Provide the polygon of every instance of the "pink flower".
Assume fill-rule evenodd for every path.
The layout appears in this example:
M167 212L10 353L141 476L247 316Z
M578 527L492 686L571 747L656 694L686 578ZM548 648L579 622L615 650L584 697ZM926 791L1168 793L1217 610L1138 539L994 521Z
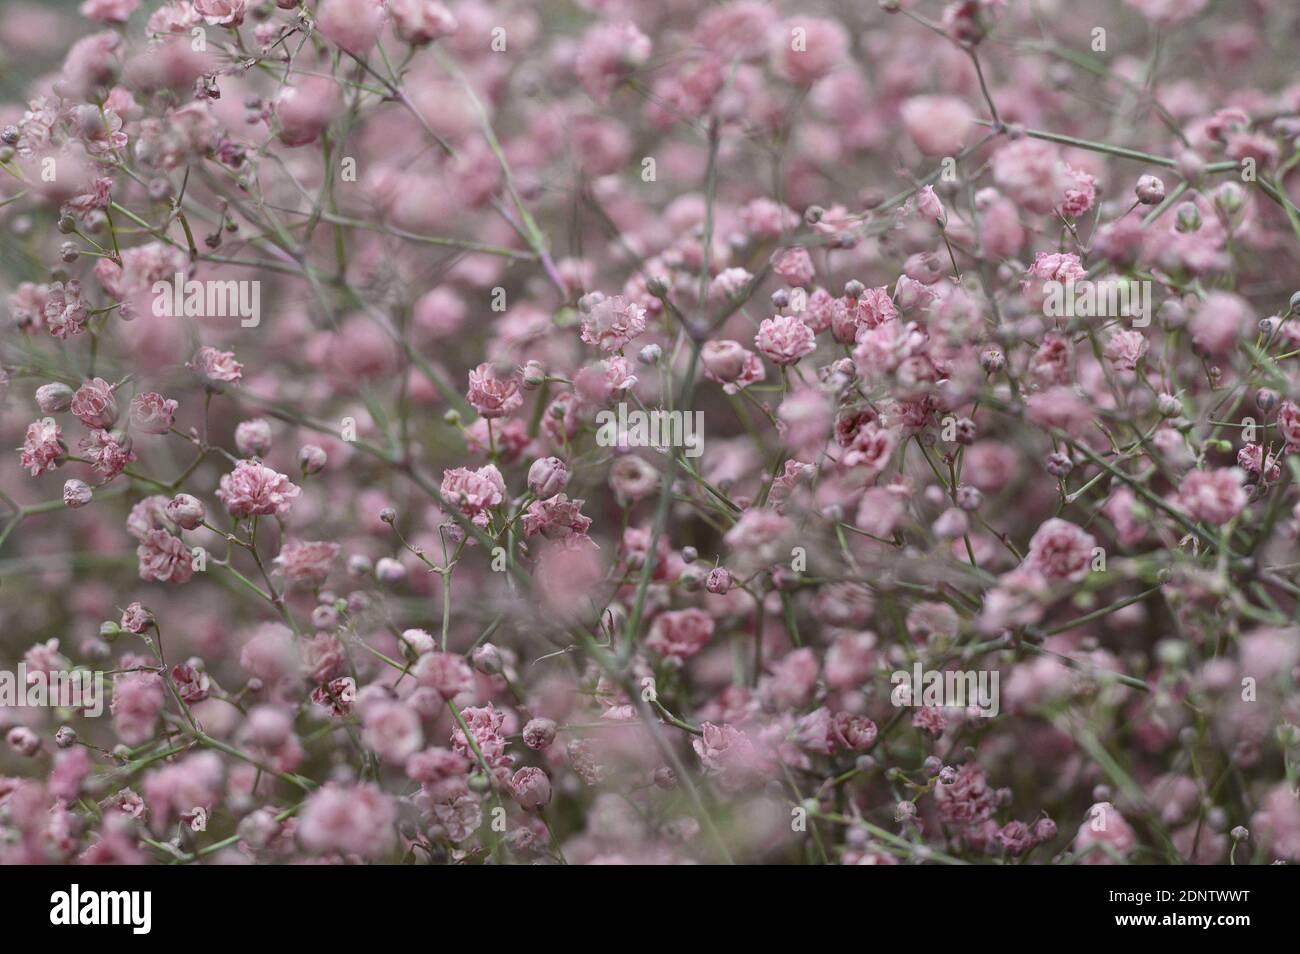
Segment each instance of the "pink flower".
M279 138L287 146L294 147L312 144L326 130L341 106L341 97L338 84L332 78L321 76L298 76L292 85L286 85L277 96L274 109L279 125Z
M615 88L649 59L652 47L651 41L634 24L625 21L616 23L602 22L589 28L579 42L573 70L582 86L592 98L602 103L606 102Z
M502 374L493 363L482 363L469 372L469 388L467 400L483 418L494 419L507 416L522 406L523 400L518 381L513 374Z
M51 418L31 423L27 428L24 443L21 449L21 466L29 471L31 476L35 477L55 468L65 452L61 443L62 439L61 427Z
M714 631L714 621L701 609L689 608L684 610L661 613L655 618L646 641L646 646L677 665L697 654L710 640Z
M375 44L384 25L384 18L382 9L377 0L323 0L317 11L315 19L317 28L323 36L347 52L363 58Z
M1289 400L1285 400L1280 403L1277 418L1277 428L1280 435L1289 447L1300 448L1300 406Z
M702 735L692 739L692 745L705 771L716 778L721 788L725 791L734 793L756 782L762 775L762 762L752 742L744 732L729 724L718 725L706 721L700 727Z
M195 12L199 14L208 25L228 27L232 29L241 25L244 18L247 0L193 0Z
M525 536L530 537L540 533L549 539L559 539L574 534L585 535L592 522L590 518L581 514L582 500L569 500L565 494L561 493L542 501L534 501L524 513L523 524Z
M174 424L174 415L178 405L177 401L164 398L156 392L143 392L135 395L129 408L129 417L131 428L150 434L160 435L168 433Z
M1195 470L1188 473L1179 487L1179 502L1194 518L1215 526L1222 525L1244 510L1248 502L1247 494L1243 485L1244 473L1236 467L1210 470Z
M1190 320L1189 325L1193 343L1207 355L1221 357L1234 351L1247 335L1254 335L1255 317L1251 307L1245 299L1235 293L1215 290L1210 292Z
M774 273L792 287L810 287L815 276L815 269L807 250L801 247L794 247L780 252L776 258L773 268Z
M164 530L150 530L144 535L137 549L139 577L143 580L183 584L190 580L194 572L191 553L181 540Z
M263 515L285 516L301 490L285 476L255 460L243 460L238 463L233 471L221 478L216 495L223 503L232 516L241 517Z
M66 283L57 282L50 286L42 310L47 330L56 338L63 340L80 334L89 318L89 312L81 295L81 284L75 280L71 280Z
M642 306L617 294L595 302L583 317L581 325L581 337L584 342L598 346L607 353L619 351L646 330L646 312Z
M1089 572L1096 541L1094 537L1076 525L1059 518L1050 518L1041 525L1030 540L1027 564L1050 580L1064 580L1077 583L1085 578Z
M823 18L797 17L784 22L772 30L771 35L773 66L777 72L792 83L809 84L827 75L844 61L848 54L849 36L839 22Z
M374 751L382 760L391 764L405 764L406 760L417 752L423 744L423 734L418 713L410 706L394 700L381 699L373 702L367 702L361 710L361 718L363 729L362 740L366 747Z
M490 703L482 707L466 707L460 714L474 739L479 753L490 769L509 765L512 759L505 752L506 742L501 730L505 716ZM477 757L468 742L465 732L457 725L451 733L452 750L477 763Z
M1087 817L1080 826L1073 843L1073 851L1081 857L1081 863L1091 865L1107 865L1119 863L1116 856L1121 859L1129 855L1137 845L1137 838L1132 828L1114 806L1108 802L1098 802L1089 809Z
M107 23L125 23L140 4L140 0L86 0L77 8L81 14L89 19Z
M515 772L510 781L510 790L523 809L530 811L536 811L548 804L551 798L551 787L549 779L542 770L534 767L524 767Z
M340 549L339 544L332 542L287 540L274 561L277 571L291 583L311 588L318 588L324 583Z
M765 380L766 372L763 363L755 353L746 349L735 340L707 341L701 349L701 361L706 377L722 384L725 393L734 394L741 388Z
M1105 346L1104 355L1115 369L1121 371L1135 371L1138 363L1146 354L1149 346L1147 338L1141 332L1129 330L1121 330L1112 335Z
M815 334L800 318L787 315L777 315L762 322L755 338L756 347L768 359L781 366L793 365L816 349Z
M486 526L486 510L497 506L504 500L506 493L505 481L495 466L489 464L472 471L465 468L456 468L445 472L441 486L441 494L466 516Z
M154 736L165 699L163 680L157 673L149 671L134 671L116 674L113 678L111 709L116 734L123 743L129 746L140 745Z
M421 45L456 33L458 26L456 18L446 6L436 0L385 0L385 5L400 37L413 45Z
M137 459L130 447L130 440L119 433L102 430L96 430L81 439L78 445L85 457L91 462L93 469L107 480L111 480L123 471L129 463Z
M397 805L377 786L368 782L350 785L328 783L310 795L305 804L297 830L297 838L307 850L320 854L337 852L373 860L381 859L393 849L396 839Z
M212 347L202 347L186 366L208 385L238 382L242 377L243 366L234 359L234 352L222 352Z
M975 117L969 106L962 100L949 96L914 96L903 102L900 109L903 125L907 133L925 156L955 156L964 147Z
M112 386L102 378L94 378L84 383L73 396L70 411L84 424L89 428L111 428L117 417L117 409Z

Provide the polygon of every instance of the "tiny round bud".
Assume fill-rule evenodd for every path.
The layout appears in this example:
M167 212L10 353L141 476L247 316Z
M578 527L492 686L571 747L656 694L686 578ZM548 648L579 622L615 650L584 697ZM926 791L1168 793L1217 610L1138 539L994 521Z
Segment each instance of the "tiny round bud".
M462 417L458 410L453 408L446 411L443 417L444 423L453 427L457 426L461 423Z
M788 290L784 289L778 289L771 294L771 301L774 308L779 311L789 307L790 301L790 296Z
M270 424L265 418L254 418L239 422L236 428L234 437L237 449L246 457L264 457L270 451L272 444L272 436Z
M687 563L682 569L678 577L678 581L685 590L692 591L698 590L707 576L705 568L697 563Z
M55 741L57 746L61 748L68 748L75 744L77 740L77 733L71 727L64 725L59 728L55 734Z
M60 257L63 262L70 263L77 261L80 255L80 251L77 245L71 242L64 242L60 247Z
M659 788L663 790L673 790L677 785L677 777L673 769L667 766L661 766L655 769L653 776L654 784Z
M90 503L93 495L92 488L83 481L76 479L70 479L65 482L63 489L63 500L65 505L71 509L78 509Z
M994 374L1002 371L1005 367L1006 361L1005 357L1001 351L993 350L982 352L980 359L981 366L987 374Z
M717 567L710 571L705 580L705 590L715 595L724 595L729 592L733 584L732 574L724 567Z
M1236 842L1248 840L1250 836L1249 830L1243 826L1239 825L1233 827L1230 832L1231 839Z
M19 726L10 730L6 738L9 745L18 755L28 758L35 756L41 747L41 741L35 732L24 726Z
M942 760L937 756L932 755L926 757L922 764L922 769L928 777L933 777L939 774L944 766Z
M693 546L688 545L682 548L680 552L681 558L684 562L689 564L694 562L699 558L698 550Z
M66 384L56 382L44 385L37 389L35 396L36 402L43 413L48 414L60 413L68 410L75 392Z
M1167 393L1161 393L1157 399L1157 409L1162 417L1171 418L1183 413L1183 406L1181 401L1174 395Z
M98 632L100 637L110 641L116 639L123 631L119 624L110 620L106 620L100 623Z
M396 513L393 507L384 507L379 514L379 518L383 523L391 525L396 521Z
M557 724L550 718L533 718L523 728L522 737L525 745L534 750L541 750L549 747L556 740Z
M1183 202L1178 207L1176 214L1176 230L1182 233L1190 233L1198 231L1201 227L1202 220L1199 208L1193 202Z
M1038 843L1046 842L1055 838L1057 833L1057 826L1053 819L1045 817L1037 820L1033 827L1033 836Z
M479 672L486 675L495 675L501 673L503 668L503 661L499 650L493 643L484 643L476 648L471 655L471 662L474 668Z
M298 461L301 471L304 476L316 474L323 470L327 462L326 451L317 445L308 444L302 446L298 453Z
M1157 205L1165 199L1165 185L1158 177L1151 175L1142 175L1138 180L1135 189L1136 196L1139 202L1144 205Z
M656 344L650 344L641 348L638 353L638 361L647 366L657 364L662 357L662 349L660 345Z
M1267 388L1262 388L1256 393L1255 400L1256 406L1262 411L1266 413L1270 411L1277 406L1279 399L1277 392Z
M380 559L375 566L375 576L378 581L387 585L395 585L400 583L406 578L407 572L403 564L394 559L386 557Z
M1068 454L1061 452L1054 452L1047 457L1045 465L1046 470L1053 476L1059 478L1063 478L1069 474L1073 467L1073 463Z
M538 458L530 467L527 480L529 490L539 499L547 499L563 491L570 480L570 472L566 463L558 457Z
M938 774L938 779L941 784L946 785L952 785L957 781L958 775L957 771L952 765L945 765Z
M204 522L206 512L203 503L191 495L182 493L175 496L166 504L164 509L166 516L184 530L194 530Z
M979 509L983 501L982 491L971 485L959 485L954 494L954 498L958 507L964 511L972 512Z
M657 298L661 299L667 296L669 289L669 284L667 279L661 275L650 276L646 281L646 288L649 294Z
M1296 314L1300 314L1300 291L1296 291L1291 297L1289 301L1289 305L1291 313Z
M16 145L19 141L21 137L21 133L18 127L12 124L6 124L0 132L0 141L7 145Z
M844 285L844 295L849 298L856 299L860 297L866 290L865 286L861 281L855 280L851 280Z
M354 577L360 577L369 575L372 571L373 567L369 558L363 554L353 554L348 557L347 564L347 572Z
M1229 181L1222 184L1214 194L1214 201L1217 208L1227 216L1234 215L1241 210L1245 202L1245 195L1241 187L1237 183Z
M72 234L77 228L75 217L67 213L62 213L57 220L56 226L59 232L65 234Z
M532 359L525 363L522 370L521 381L522 387L527 390L534 390L540 387L545 383L546 377L545 369L539 361Z

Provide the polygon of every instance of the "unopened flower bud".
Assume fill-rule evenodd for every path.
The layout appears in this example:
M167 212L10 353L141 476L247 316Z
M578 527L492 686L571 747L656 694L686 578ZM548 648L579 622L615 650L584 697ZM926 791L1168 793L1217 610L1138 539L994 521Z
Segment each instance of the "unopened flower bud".
M1176 230L1182 233L1190 233L1198 231L1201 227L1202 221L1200 211L1194 203L1184 202L1179 205L1176 214Z
M638 353L638 361L647 366L656 364L662 357L662 349L660 345L656 344L648 344L640 349Z
M546 379L546 371L539 361L534 359L526 362L522 369L521 382L523 388L527 390L534 390L542 386Z
M497 675L503 670L503 661L499 650L493 643L484 643L476 648L471 655L471 662L474 668L479 672L486 675Z
M192 530L201 525L205 518L206 511L202 502L191 495L182 493L175 496L164 507L167 518L185 530Z
M1136 196L1139 202L1144 205L1157 205L1165 199L1165 185L1158 177L1151 175L1142 175L1138 180L1135 189Z
M301 472L304 476L316 474L323 470L327 462L326 452L319 446L312 444L302 445L298 453L298 461Z
M1157 399L1157 408L1162 417L1170 418L1178 415L1183 412L1183 406L1181 401L1174 395L1167 393L1161 393Z
M55 741L57 746L61 748L68 748L75 744L77 740L77 734L71 727L64 725L59 728L55 734Z
M378 581L387 585L395 585L400 583L406 578L407 572L403 564L394 559L386 557L380 559L375 566L375 576Z
M383 523L391 525L396 521L396 511L391 507L384 507L379 514L379 518Z
M44 385L37 389L35 397L38 405L43 413L48 414L60 413L68 410L70 406L75 392L66 384L56 382Z
M530 467L527 480L529 489L537 499L547 499L564 490L570 480L570 473L567 464L558 457L538 458Z
M91 502L93 493L91 487L81 480L75 479L70 479L65 482L63 489L63 500L65 505L71 509L78 509Z
M717 567L710 571L705 580L705 589L710 593L717 595L724 595L729 592L733 584L732 574L724 567Z
M547 748L554 743L556 737L557 725L551 718L533 718L524 726L522 736L525 745L534 750L541 750Z

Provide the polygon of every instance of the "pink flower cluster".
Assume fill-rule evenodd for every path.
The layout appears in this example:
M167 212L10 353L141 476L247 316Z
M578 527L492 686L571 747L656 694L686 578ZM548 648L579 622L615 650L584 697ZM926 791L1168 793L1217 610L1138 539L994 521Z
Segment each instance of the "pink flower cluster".
M1300 713L1300 292L1300 86L1276 39L1290 23L1283 4L1147 0L1035 4L734 0L714 4L497 0L86 0L77 7L11 3L0 15L0 429L10 456L0 472L0 653L41 684L64 672L108 673L106 706L0 706L0 863L415 863L1198 864L1300 862L1300 807L1294 783ZM1115 21L1104 56L1066 55L1107 16Z

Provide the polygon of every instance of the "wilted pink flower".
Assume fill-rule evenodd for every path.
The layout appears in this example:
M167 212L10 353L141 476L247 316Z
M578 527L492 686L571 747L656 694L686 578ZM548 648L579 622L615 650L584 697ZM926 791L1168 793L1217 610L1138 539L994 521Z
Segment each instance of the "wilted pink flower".
M551 787L549 779L542 770L534 767L524 767L515 772L510 781L511 792L524 810L536 811L548 804L551 797Z
M129 411L129 420L132 428L150 434L160 435L168 433L174 424L174 415L179 403L175 400L166 399L156 392L140 392L132 400Z
M81 439L78 446L82 453L91 463L96 473L109 480L121 473L129 463L137 459L130 446L130 440L119 433L102 430L96 430Z
M792 287L808 288L815 277L815 269L807 250L801 247L794 247L778 253L773 268L774 273Z

